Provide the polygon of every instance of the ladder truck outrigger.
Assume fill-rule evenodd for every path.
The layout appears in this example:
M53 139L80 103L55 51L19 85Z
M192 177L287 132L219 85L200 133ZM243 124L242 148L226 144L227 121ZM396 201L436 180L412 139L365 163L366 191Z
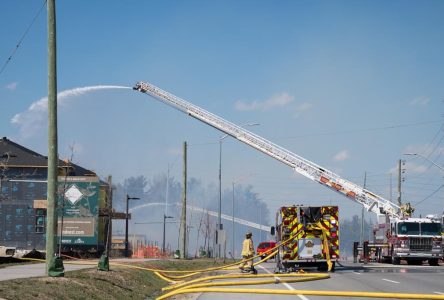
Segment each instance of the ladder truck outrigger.
M292 168L298 173L336 192L361 205L367 210L376 214L378 221L378 229L375 233L375 245L379 245L381 257L388 259L394 264L399 264L401 259L407 260L407 262L428 261L430 265L436 265L443 256L441 228L440 221L430 217L424 218L412 218L413 209L408 204L402 207L350 181L343 178L331 171L314 163L243 128L155 86L145 82L137 82L133 89L149 95L174 108L206 124L211 126L269 156L283 163Z

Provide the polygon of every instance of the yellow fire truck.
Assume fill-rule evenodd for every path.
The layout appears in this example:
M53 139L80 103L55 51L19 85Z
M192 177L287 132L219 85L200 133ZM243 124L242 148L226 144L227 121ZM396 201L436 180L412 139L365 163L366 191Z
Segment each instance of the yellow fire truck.
M283 244L279 247L276 259L276 273L287 272L291 272L301 267L316 267L321 271L334 271L335 263L339 258L339 233L338 210L338 206L322 206L318 207L302 206L286 206L279 209L276 216L276 227L272 227L271 234L276 236L276 242Z

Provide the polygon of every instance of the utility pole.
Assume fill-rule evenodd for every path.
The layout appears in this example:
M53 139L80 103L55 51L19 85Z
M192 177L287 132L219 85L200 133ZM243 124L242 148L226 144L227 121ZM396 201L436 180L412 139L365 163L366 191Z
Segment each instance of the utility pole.
M130 197L127 193L126 198L126 213L125 236L125 257L129 257L129 249L128 232L128 224L129 206L129 200L138 200L141 198L135 197Z
M207 257L209 258L211 257L210 252L210 231L211 229L210 224L210 220L208 211L207 210L207 215L206 230L206 234L208 238L207 249ZM213 250L214 252L214 249Z
M401 207L402 204L401 199L401 190L402 172L401 164L402 164L401 158L398 163L398 197L397 199L399 207Z
M227 134L219 139L219 190L219 198L218 219L218 223L216 227L216 242L218 249L217 253L217 257L221 258L221 246L220 244L218 232L222 229L221 216L221 210L222 194L221 181L222 169L221 171L222 165L222 142L225 137L227 137Z
M364 207L362 207L361 214L361 223L360 240L360 245L363 246L364 240ZM364 183L363 188L366 189L366 173L365 171L364 178Z
M165 245L166 239L165 235L166 237L165 231L166 233L166 219L169 218L173 218L172 216L168 216L164 214L163 219L163 236L162 251L164 255L165 253Z
M57 79L56 64L57 60L56 55L56 23L55 0L47 0L48 24L48 147L47 192L47 215L46 238L46 276L57 277L64 276L64 269L61 257L55 257L55 249L57 245L56 239L57 227L57 196L58 174L58 150L57 127Z
M165 206L165 210L164 215L167 215L168 213L168 202L169 186L169 177L170 167L168 162L167 176L166 185Z
M389 193L390 193L389 196L389 201L392 202L392 173L390 173L390 178L389 182L390 180L390 184Z
M186 234L187 230L186 225L187 227L186 220L186 204L187 182L187 144L188 143L184 142L183 147L183 178L182 201L182 210L181 217L180 230L179 234L180 236L180 258L185 259L187 258L186 249Z
M105 193L106 205L105 203L106 209L107 219L106 219L104 228L106 229L106 236L105 249L99 260L97 269L101 271L109 271L109 255L111 246L112 234L112 177L110 174L107 178L107 182L108 188Z
M234 212L234 206L235 192L234 187L235 189L235 184L233 180L232 185L232 256L234 259L235 255L234 251L235 247L235 229Z

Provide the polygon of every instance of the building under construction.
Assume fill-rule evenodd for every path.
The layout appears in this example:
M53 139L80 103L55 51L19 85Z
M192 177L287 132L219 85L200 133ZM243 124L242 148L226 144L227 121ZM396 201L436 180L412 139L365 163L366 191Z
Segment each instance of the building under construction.
M4 249L0 254L7 255L18 254L35 249L41 251L45 251L46 237L47 176L47 158L4 137L0 141L0 247ZM79 166L69 161L59 160L57 214L58 212L58 227L57 242L62 244L62 252L84 257L99 255L104 249L111 232L112 202L110 182L101 181L96 173Z

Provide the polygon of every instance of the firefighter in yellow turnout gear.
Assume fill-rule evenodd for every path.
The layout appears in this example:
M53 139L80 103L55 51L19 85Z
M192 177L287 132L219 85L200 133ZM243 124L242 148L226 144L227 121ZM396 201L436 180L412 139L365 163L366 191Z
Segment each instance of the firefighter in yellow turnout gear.
M254 255L255 254L253 241L252 238L252 233L247 231L245 240L243 242L242 252L241 254L244 261L240 264L239 268L240 268L242 272L250 272L256 274L257 274L257 272L253 265L253 260L251 259ZM244 260L249 259L251 260L246 261ZM247 266L247 268L244 267Z

